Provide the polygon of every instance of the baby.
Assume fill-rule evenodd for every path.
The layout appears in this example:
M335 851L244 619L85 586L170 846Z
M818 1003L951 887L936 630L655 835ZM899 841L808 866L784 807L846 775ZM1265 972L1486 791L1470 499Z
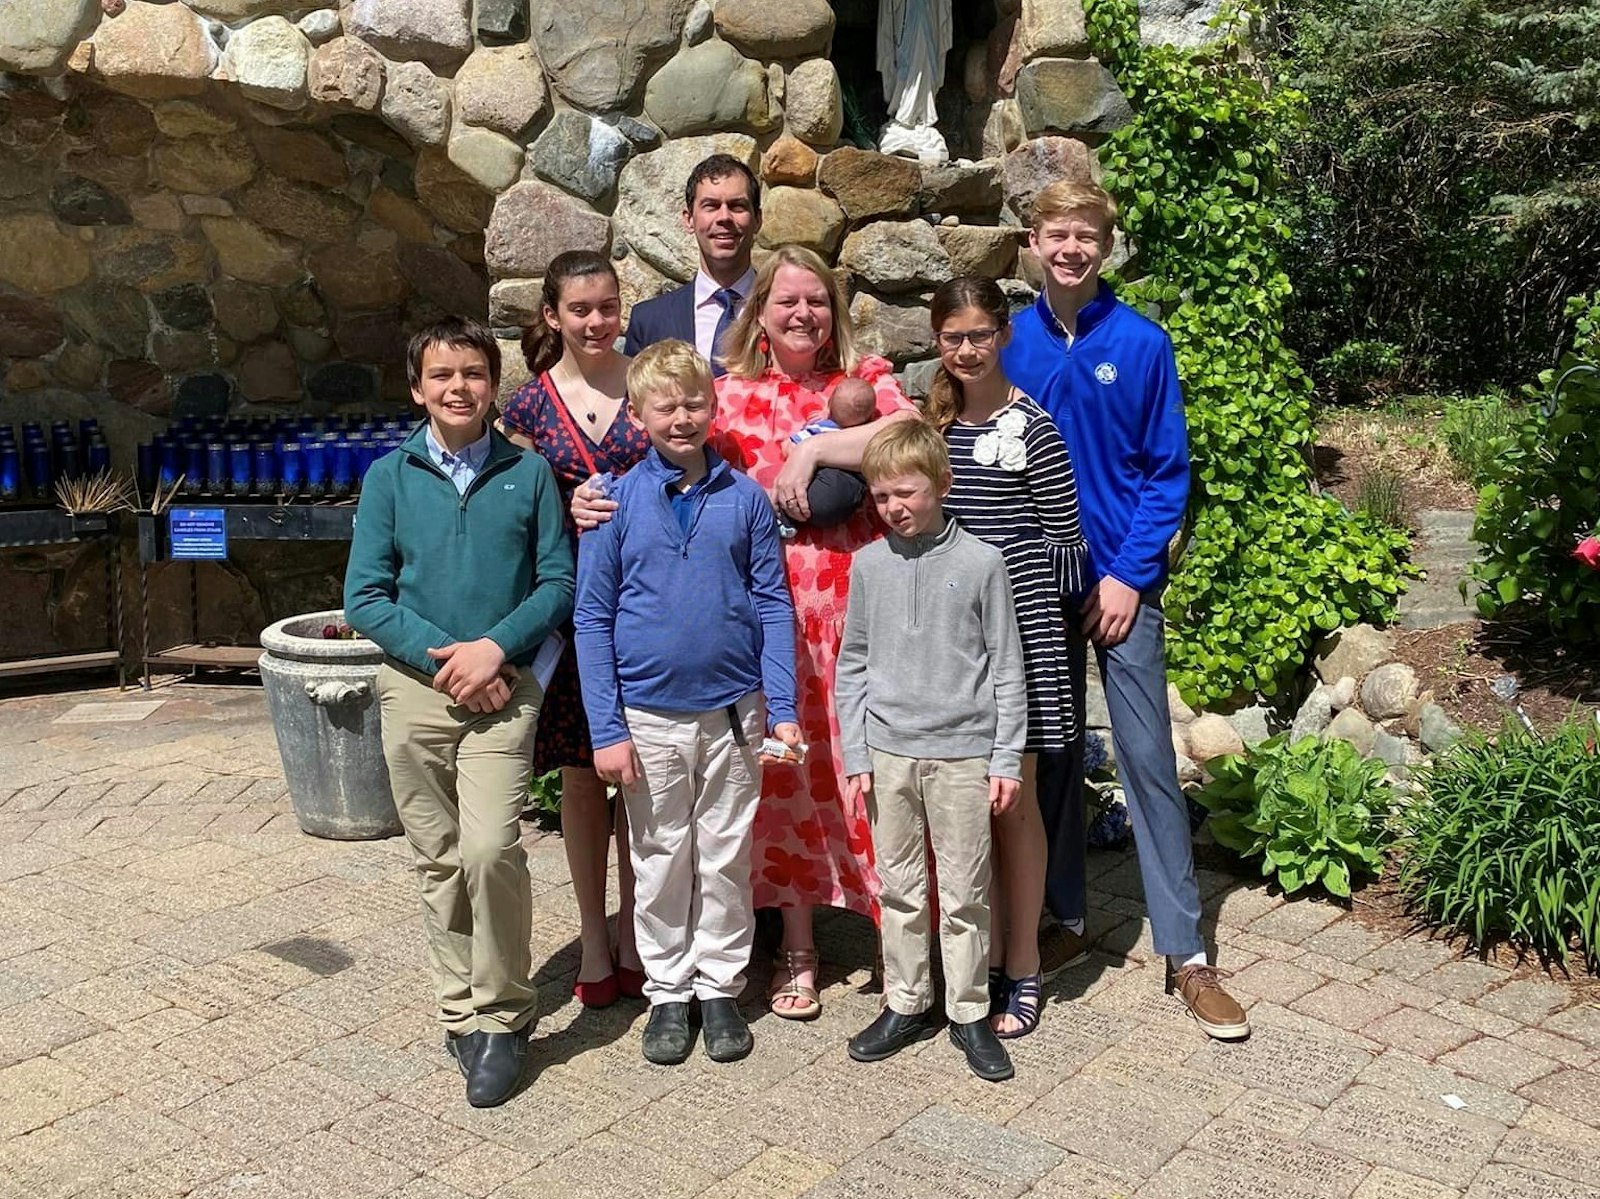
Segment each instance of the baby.
M866 483L859 473L831 467L820 467L806 490L811 515L804 523L818 527L832 527L843 523L859 510L866 493ZM829 400L828 418L811 421L789 439L796 444L830 431L858 427L876 418L876 396L870 383L858 378L848 376L837 384ZM777 516L780 536L786 539L796 537L798 530L781 511Z

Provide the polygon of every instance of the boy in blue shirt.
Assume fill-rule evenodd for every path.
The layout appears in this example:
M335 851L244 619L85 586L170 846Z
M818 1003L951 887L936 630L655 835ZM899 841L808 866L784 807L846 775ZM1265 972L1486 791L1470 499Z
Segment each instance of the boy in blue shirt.
M518 817L526 804L532 741L543 692L529 667L539 646L572 610L573 563L552 470L540 456L524 453L489 427L486 418L498 386L500 351L490 331L477 321L448 317L418 332L409 343L407 367L412 396L428 418L398 450L379 459L364 478L345 581L346 620L386 652L376 680L385 752L396 808L413 852L441 1021L475 1107L495 1106L512 1096L521 1078L537 1004L530 959L531 891Z
M1180 526L1189 498L1189 463L1183 401L1171 341L1162 329L1121 302L1099 276L1112 244L1117 211L1113 197L1095 184L1059 182L1040 190L1035 200L1030 241L1045 276L1039 301L1018 315L1001 362L1009 378L1053 416L1068 445L1076 476L1081 516L1096 579L1083 609L1083 633L1093 643L1104 683L1118 765L1132 819L1155 951L1167 957L1167 990L1178 994L1204 1030L1214 1038L1235 1039L1249 1035L1248 1016L1220 985L1225 974L1208 963L1200 927L1201 907L1194 871L1188 809L1177 779L1166 690L1162 596L1168 569L1167 548ZM1084 943L1081 918L1061 931L1075 954ZM1073 862L1052 862L1051 869L1085 870L1080 847Z
M794 618L771 504L759 485L731 469L705 442L715 408L710 365L687 343L669 339L653 344L634 358L626 379L631 418L652 440L648 455L611 488L615 516L580 539L575 630L580 675L599 777L619 785L628 813L630 849L635 871L636 931L651 1012L643 1038L643 1056L657 1065L680 1064L693 1048L689 1001L698 998L707 1056L721 1063L748 1055L753 1040L737 1005L751 953L754 925L750 870L753 822L760 791L761 749L766 729L790 749L801 744L796 710Z

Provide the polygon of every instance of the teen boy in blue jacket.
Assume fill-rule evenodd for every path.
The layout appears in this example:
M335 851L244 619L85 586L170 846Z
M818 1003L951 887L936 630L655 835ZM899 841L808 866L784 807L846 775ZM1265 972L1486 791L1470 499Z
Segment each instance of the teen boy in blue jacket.
M1222 973L1208 963L1200 927L1201 906L1194 872L1188 810L1177 779L1166 690L1162 593L1167 578L1167 547L1182 522L1189 495L1189 459L1183 403L1171 341L1162 329L1120 302L1099 276L1112 242L1116 213L1115 200L1098 185L1061 182L1042 188L1035 201L1030 242L1044 272L1045 286L1036 304L1018 314L1002 363L1009 378L1054 417L1068 445L1078 487L1081 516L1096 579L1083 610L1083 633L1093 642L1105 687L1119 771L1129 803L1155 950L1167 958L1167 989L1178 993L1202 1028L1215 1038L1234 1039L1249 1035L1248 1015L1221 986ZM1082 939L1080 921L1065 936Z
M687 343L671 339L651 345L632 361L626 382L632 417L649 435L653 448L610 492L619 506L613 519L580 538L575 636L597 774L620 787L629 818L630 849L636 873L636 932L651 1012L643 1038L643 1056L657 1064L679 1064L692 1050L689 1002L698 997L707 1056L722 1063L748 1055L753 1041L737 1006L751 952L754 927L750 873L752 827L760 789L760 749L767 728L785 745L799 746L795 690L794 612L783 569L776 522L764 491L704 445L715 407L710 365Z
M543 458L524 453L489 427L486 417L497 390L500 356L491 331L476 321L449 318L423 329L409 342L407 367L413 397L428 418L399 449L378 460L364 478L345 581L346 620L386 652L377 679L384 748L396 807L413 852L441 1021L475 1107L495 1106L512 1096L521 1078L537 1004L530 959L531 892L518 819L526 803L532 741L543 691L528 668L540 644L571 612L574 566L553 474Z

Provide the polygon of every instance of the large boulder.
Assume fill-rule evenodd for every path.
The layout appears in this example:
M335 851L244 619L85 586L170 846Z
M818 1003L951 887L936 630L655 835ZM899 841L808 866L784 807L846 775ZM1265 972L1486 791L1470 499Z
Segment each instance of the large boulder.
M1057 181L1089 182L1093 180L1096 169L1093 153L1084 142L1069 137L1047 136L1027 141L1004 157L1002 178L1007 206L1024 225L1031 224L1033 199L1042 188Z
M1245 744L1239 733L1227 719L1214 713L1203 713L1184 728L1184 736L1189 758L1202 764L1216 757L1226 754L1238 754L1244 752Z
M461 63L472 50L471 0L352 0L345 14L344 25L348 33L371 44L390 59L422 62L436 68L449 69Z
M616 187L618 175L632 153L632 144L620 130L592 116L570 109L559 111L529 149L529 166L535 174L592 203L599 201Z
M492 130L457 124L448 142L447 153L451 161L487 191L498 192L510 186L521 174L525 153L518 143Z
M1393 634L1364 623L1338 630L1324 638L1316 647L1313 664L1316 675L1325 683L1334 683L1345 677L1359 680L1372 670L1394 658Z
M292 242L266 230L247 219L203 216L199 220L203 235L215 251L218 263L224 274L245 282L278 285L296 282L303 274L298 247Z
M131 0L121 15L103 21L94 32L92 70L110 89L143 99L160 99L201 93L218 59L218 49L201 19L183 4Z
M958 225L937 228L938 240L949 256L953 275L975 274L997 279L1010 274L1016 262L1019 245L1017 229L1007 226Z
M771 145L762 156L760 168L761 181L769 186L785 185L789 186L810 187L814 182L820 157L813 149L787 132Z
M307 70L312 51L311 43L294 25L281 16L273 16L250 22L231 36L221 61L221 72L249 98L279 109L296 110L304 107L307 101Z
M877 221L853 232L844 241L838 264L883 292L901 292L936 286L953 277L951 259L932 227L922 221Z
M1309 693L1297 712L1291 725L1290 736L1291 744L1305 737L1319 735L1328 727L1334 715L1328 689L1320 683Z
M832 5L824 0L718 0L714 10L715 26L719 35L746 53L763 59L795 59L824 53L833 34L835 19Z
M628 107L645 75L666 61L679 44L691 0L595 0L577 5L569 0L533 0L531 18L534 39L553 89L575 106L599 113Z
M417 294L445 311L484 319L489 314L489 286L483 275L448 250L442 248L407 245L400 248L396 256L400 270Z
M768 91L768 75L761 63L745 57L726 42L713 39L682 51L652 76L645 89L644 113L669 137L734 128L764 130L773 124Z
M146 292L158 291L181 283L204 282L210 278L212 265L203 245L193 237L177 236L129 226L107 228L96 238L95 247L98 283L128 283Z
M73 232L64 232L51 217L43 214L28 213L0 217L0 281L25 294L50 294L73 286L89 276L93 264L90 247Z
M844 211L834 200L811 187L771 186L764 193L762 226L758 235L758 244L769 250L785 244L798 244L828 258L837 249L847 223Z
M1112 132L1132 120L1132 109L1110 72L1097 61L1047 58L1029 62L1017 75L1016 92L1026 131L1030 137L1045 133L1102 135Z
M452 162L442 149L430 147L419 154L414 175L414 185L418 201L441 223L458 233L480 233L488 224L494 201L494 197Z
M622 169L618 184L618 197L614 215L617 234L659 271L678 281L690 280L698 264L698 249L692 235L681 226L684 184L695 165L713 153L728 153L755 170L757 166L756 141L748 135L731 132L672 140L656 150L637 155Z
M1424 748L1433 753L1442 753L1462 739L1465 733L1438 704L1430 702L1422 705L1418 714L1419 739Z
M1087 53L1089 48L1084 9L1081 0L1022 0L1020 16L1016 32L1019 53L1023 60L1049 56L1076 57Z
M390 308L402 302L410 294L410 286L399 270L395 255L374 252L359 242L347 242L323 248L309 258L308 264L319 291L332 305L347 312Z
M843 111L840 81L834 64L825 58L812 58L800 63L787 75L784 97L784 110L788 131L795 137L812 145L828 147L838 141L842 129Z
M926 164L922 166L918 203L924 212L946 215L957 214L994 214L999 208L1003 199L999 161L985 160L977 162L964 161L944 164Z
M1216 35L1212 23L1222 7L1221 0L1140 0L1140 38L1146 44L1163 44L1186 48L1196 48L1214 39Z
M887 358L898 366L931 353L933 346L929 307L920 303L898 304L888 302L866 292L858 292L851 301L850 311L859 350Z
M422 62L392 62L387 65L387 78L380 109L383 119L415 146L440 145L447 139L451 122L451 92L448 83L438 78Z
M342 188L349 180L349 169L343 152L320 134L307 130L290 130L263 125L249 130L250 139L264 165L284 177L333 189Z
M132 214L126 202L94 181L68 174L57 176L49 196L51 210L63 224L81 226L120 225L132 222Z
M223 279L212 288L210 294L216 322L223 332L237 341L247 343L273 331L278 326L279 318L270 291L231 279Z
M60 312L48 302L33 297L0 295L0 357L37 357L50 353L65 339L65 326Z
M469 125L480 126L513 139L519 138L544 115L548 106L548 95L542 70L530 44L481 48L474 51L455 76L454 99L457 119Z
M337 241L349 234L360 215L360 209L339 194L267 173L243 191L238 199L239 211L263 227L312 244Z
M239 134L215 138L197 137L158 143L152 155L156 178L166 187L178 193L218 195L245 184L255 175L259 160L249 141Z
M485 235L485 259L491 274L497 277L542 277L550 260L565 250L586 249L609 254L611 247L611 221L556 189L542 182L520 182L498 197Z
M1363 756L1371 751L1377 730L1371 721L1356 708L1350 707L1338 713L1324 730L1324 737L1348 740Z
M1361 706L1369 718L1380 721L1405 716L1418 696L1418 680L1414 670L1409 665L1399 662L1390 662L1372 669L1360 685Z
M150 310L145 297L135 288L107 284L98 280L93 285L72 291L61 297L60 306L70 330L116 357L131 359L142 357L150 331Z
M0 70L27 73L56 74L63 68L79 42L93 31L101 16L100 0L0 0Z
M838 201L852 221L862 221L873 217L909 215L914 212L921 183L921 173L916 163L903 158L845 146L823 157L818 173L818 184Z
M330 106L371 113L378 109L383 93L385 78L385 60L376 50L356 38L338 37L317 48L308 62L307 80L310 99Z
M528 15L528 0L477 0L476 11L476 27L480 40L490 43L518 43L527 40L529 30Z

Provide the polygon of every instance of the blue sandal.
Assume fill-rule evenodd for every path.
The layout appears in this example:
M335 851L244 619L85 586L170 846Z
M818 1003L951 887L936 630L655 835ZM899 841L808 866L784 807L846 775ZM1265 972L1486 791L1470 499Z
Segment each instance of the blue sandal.
M1042 975L1036 974L1015 980L1008 977L1003 980L1010 991L1003 1014L1010 1016L1020 1026L1009 1031L997 1031L995 1035L1001 1039L1016 1039L1032 1033L1038 1027L1042 1006Z

